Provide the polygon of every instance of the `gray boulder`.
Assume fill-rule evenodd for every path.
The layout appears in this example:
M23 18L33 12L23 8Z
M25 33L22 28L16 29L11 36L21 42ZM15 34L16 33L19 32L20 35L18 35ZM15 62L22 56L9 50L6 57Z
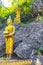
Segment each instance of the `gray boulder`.
M15 40L17 37L17 41L16 39L15 45L17 45L15 48L14 53L15 53L21 58L28 58L32 55L30 54L34 55L35 54L37 49L41 47L43 47L43 23L41 22L36 23L38 22L32 22L34 23L30 23L30 24L25 26L25 27L19 29L16 34L15 36ZM34 49L35 53L33 51ZM25 47L26 45L26 49ZM21 42L20 43L20 41L21 41Z

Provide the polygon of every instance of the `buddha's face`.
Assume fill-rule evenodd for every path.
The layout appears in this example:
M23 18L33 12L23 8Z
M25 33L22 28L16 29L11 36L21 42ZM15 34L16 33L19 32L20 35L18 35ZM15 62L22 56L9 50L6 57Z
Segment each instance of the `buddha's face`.
M7 21L7 25L12 25L12 20L10 16L9 17Z
M7 23L7 25L12 25L12 21L10 19Z

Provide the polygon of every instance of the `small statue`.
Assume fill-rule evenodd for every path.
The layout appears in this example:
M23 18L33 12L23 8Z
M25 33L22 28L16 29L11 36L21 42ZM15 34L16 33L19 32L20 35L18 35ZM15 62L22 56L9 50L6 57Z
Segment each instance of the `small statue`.
M37 22L41 21L41 17L39 13L38 14L38 15L36 19Z
M16 14L16 18L15 16L14 21L16 24L20 24L21 22L21 15L20 17L21 13L21 9L17 7L15 10Z
M41 65L41 63L37 57L35 65Z
M7 21L7 25L8 25L5 29L4 34L6 45L6 50L7 58L11 59L12 54L13 50L14 40L15 28L12 24L12 20L10 16L9 19Z

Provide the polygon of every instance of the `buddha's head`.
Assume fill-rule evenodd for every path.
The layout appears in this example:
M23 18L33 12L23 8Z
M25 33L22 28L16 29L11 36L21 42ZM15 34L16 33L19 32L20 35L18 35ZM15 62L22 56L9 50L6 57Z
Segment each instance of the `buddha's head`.
M12 25L12 20L10 16L9 17L7 21L7 25Z

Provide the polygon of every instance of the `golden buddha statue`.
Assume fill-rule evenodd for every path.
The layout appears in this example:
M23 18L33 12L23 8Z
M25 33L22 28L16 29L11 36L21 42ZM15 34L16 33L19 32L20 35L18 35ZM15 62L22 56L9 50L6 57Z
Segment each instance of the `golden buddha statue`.
M7 58L9 58L10 59L12 55L13 50L14 40L15 28L12 24L12 20L10 16L9 19L7 21L7 27L5 29L4 34L6 45L6 50Z

